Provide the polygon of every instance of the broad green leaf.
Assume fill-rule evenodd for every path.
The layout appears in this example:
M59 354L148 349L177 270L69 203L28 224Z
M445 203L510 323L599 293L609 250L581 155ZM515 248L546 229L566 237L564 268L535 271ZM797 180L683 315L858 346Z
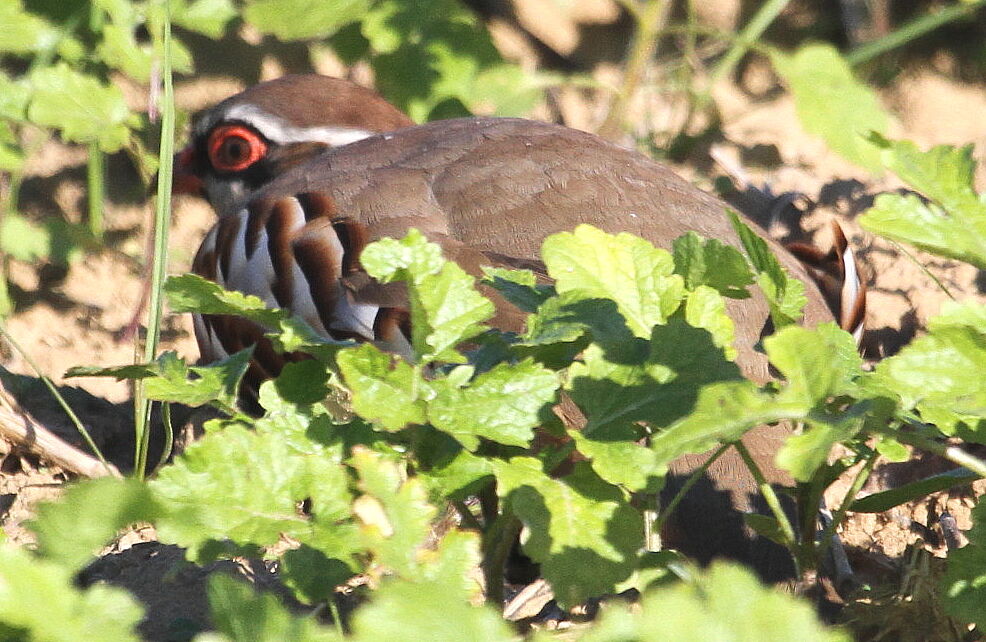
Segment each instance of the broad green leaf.
M722 349L726 357L731 360L735 359L737 352L733 344L735 337L735 325L727 313L724 299L714 288L704 285L700 285L688 294L685 307L685 319L691 326L707 330L711 335L716 346Z
M307 360L299 362L286 364L277 378L273 380L273 385L282 399L289 402L299 404L313 404L323 400L328 396L329 391L327 385L330 373L322 363L314 360Z
M239 292L225 290L218 285L195 274L185 274L178 276L170 276L165 283L164 291L171 309L176 313L189 312L201 314L231 315L243 317L265 326L273 327L291 316L286 311L278 309L269 309L261 299L252 295L246 295Z
M607 298L616 302L617 307L633 334L639 337L649 337L653 326L664 322L679 306L684 296L684 281L680 275L673 274L674 266L671 254L655 247L646 241L628 234L611 235L589 225L580 225L572 232L564 232L547 237L542 247L542 255L549 273L556 281L556 290L561 294L573 292L583 299Z
M530 346L549 345L559 343L569 343L577 341L584 336L589 327L588 323L573 310L572 305L582 300L578 292L570 292L565 294L552 296L548 298L539 306L535 312L527 317L525 331L521 339L521 345Z
M585 635L579 638L583 642L622 642L628 640L643 642L707 642L713 640L720 642L846 642L851 639L847 634L822 626L809 603L782 590L762 586L750 571L733 564L715 562L700 576L690 581L648 591L637 608L613 605Z
M795 326L787 326L764 340L764 347L772 364L780 371L787 381L782 397L793 402L810 406L823 403L830 397L848 393L852 390L852 382L861 373L862 361L853 337L833 323L823 323L812 329Z
M534 273L529 270L515 270L503 268L494 268L483 266L484 282L492 286L511 303L524 311L533 313L555 292L552 286L538 284Z
M420 578L423 571L420 562L419 549L424 546L437 510L428 503L424 486L420 479L406 479L396 464L366 449L360 448L355 450L350 462L359 475L359 489L365 493L354 502L353 511L360 523L364 542L377 563L407 579Z
M0 117L16 121L23 121L27 119L27 109L30 99L32 90L28 82L24 79L13 80L0 71Z
M444 496L454 496L459 499L472 490L474 484L484 479L492 477L494 473L492 461L484 457L475 455L465 450L461 450L451 457L421 473L431 488Z
M915 190L949 210L973 207L981 214L986 208L979 200L974 190L974 184L976 165L971 144L960 147L938 145L926 151L921 151L915 143L906 140L896 141L887 139L877 133L869 135L869 141L880 149L884 165Z
M674 241L673 250L675 272L683 277L687 288L692 291L703 285L717 290L722 296L741 299L750 297L747 286L754 284L754 277L744 256L738 250L715 239L705 239L694 232L689 232Z
M47 229L16 213L10 212L5 215L0 223L0 249L14 259L26 262L31 262L48 259L51 254L51 238Z
M32 72L30 79L33 91L27 113L29 120L39 126L57 129L66 140L83 143L98 142L100 149L106 152L116 151L126 144L130 135L130 128L136 124L135 118L128 109L121 90L115 86L102 84L95 78L73 70L63 63L50 67L45 67Z
M540 97L538 82L528 74L522 74L516 65L505 63L491 40L489 32L475 14L455 0L379 0L362 20L361 30L369 45L377 89L417 121L466 115L479 111L504 115L519 115Z
M174 2L172 9L172 19L175 24L194 32L200 33L210 38L217 40L223 36L230 21L237 16L237 10L230 0L190 0L182 2Z
M361 257L361 262L369 274L384 283L396 281L411 282L419 282L427 276L438 274L445 263L439 245L429 242L421 232L415 228L411 228L403 239L384 238L367 246Z
M187 547L191 558L197 559L226 539L237 547L260 547L274 545L284 534L305 543L325 537L326 530L344 545L327 553L348 564L353 551L359 548L356 533L349 518L348 506L351 498L345 469L330 457L314 455L296 448L278 431L252 431L241 425L231 424L218 431L210 432L193 444L170 466L163 468L156 479L148 483L151 491L167 512L156 522L161 539ZM299 513L298 503L307 499L312 504L312 516Z
M513 639L513 631L502 617L487 606L475 606L471 604L480 588L476 578L480 556L477 538L471 533L452 531L445 536L426 567L427 575L425 579L411 582L405 579L387 579L374 595L373 600L357 612L353 620L353 638L358 641L399 640L454 640L497 641Z
M439 246L429 242L417 229L411 229L403 240L384 239L368 245L361 256L361 262L369 274L383 283L399 281L407 283L411 308L412 346L419 360L424 362L437 361L460 363L465 360L454 348L459 344L478 335L486 329L483 323L494 315L493 304L476 291L474 278L467 274L457 265L443 260Z
M46 21L40 17L28 12L23 8L21 0L5 0L0 6L0 52L20 55L33 54L51 49L57 42L59 35L56 29Z
M637 422L649 417L648 404L660 404L662 400L662 383L654 379L647 370L646 364L629 365L614 363L606 360L603 349L594 343L583 352L583 361L574 363L569 369L569 387L571 399L581 408L587 419L586 425L580 430L568 430L578 449L587 457L596 473L609 482L637 489L645 488L650 477L664 472L651 451L637 443L645 434Z
M400 430L411 424L423 424L426 420L426 407L423 396L427 391L427 384L416 369L403 360L382 352L370 343L358 347L341 350L337 357L338 366L344 381L351 392L353 410L362 417L389 431Z
M849 65L833 45L810 42L790 55L772 49L770 57L774 67L792 94L800 121L807 131L824 139L831 149L853 163L874 172L881 170L877 151L862 138L872 131L882 132L886 130L889 119L875 92L856 79Z
M781 403L772 397L758 390L750 381L730 381L710 384L701 388L692 413L651 438L651 447L662 462L669 463L683 454L704 452L721 442L735 441L747 430L759 424L775 422L793 417L803 416L809 410L805 406L792 403Z
M271 34L281 40L299 40L323 38L331 35L347 24L360 20L366 13L370 5L370 0L247 0L242 14L246 21L263 33Z
M160 510L144 483L131 479L102 478L104 479L82 481L73 485L55 502L41 504L38 508L38 517L30 524L38 539L38 551L45 559L58 562L65 568L79 570L123 528L135 522L155 520Z
M882 361L875 370L876 381L900 397L905 409L917 408L924 420L934 424L946 434L953 435L961 429L964 438L986 443L986 393L982 373L986 371L986 306L972 303L960 304L951 302L943 306L943 314L929 323L929 333L913 341L897 354Z
M969 540L967 545L957 550L949 551L945 576L942 580L941 585L945 607L948 613L964 622L976 623L980 628L986 627L986 611L982 608L986 600L986 502L979 501L972 511L973 528L965 532Z
M777 329L796 322L801 318L803 309L807 301L802 282L788 274L771 251L766 241L745 224L733 210L727 210L728 214L755 271L757 284L763 292L770 306L771 317Z
M881 149L885 165L913 188L930 199L929 203L912 194L887 193L877 196L873 207L866 211L861 219L861 224L870 231L939 255L968 262L982 269L986 269L986 203L974 192L973 176L975 169L971 146L962 147L938 146L924 153L909 141L891 141L874 134L869 139Z
M175 353L166 352L159 359L163 367L160 376L147 379L144 385L144 394L150 399L162 401L171 401L195 407L217 400L229 407L235 406L240 382L248 367L252 350L246 349L207 366L195 366L185 369L184 359L178 358L168 361L167 356Z
M142 609L138 602L124 590L100 584L84 590L77 588L74 570L4 544L0 546L0 630L8 640L39 640L73 642L80 640L139 640L136 627L143 617ZM71 532L62 535L71 538Z
M134 364L110 367L74 367L67 370L66 377L96 376L144 380L145 384L144 393L149 399L181 403L195 407L217 400L227 406L235 406L239 384L248 367L252 349L246 349L208 366L188 366L184 359L172 351L163 352L156 361L146 364Z
M550 583L559 602L564 605L577 604L590 597L613 591L616 584L626 579L633 571L638 551L643 544L643 521L638 511L631 507L618 489L599 478L585 462L576 463L571 473L559 479L549 477L536 459L519 457L506 462L493 462L498 483L497 490L512 512L526 527L525 553L541 564L542 574Z
M660 451L643 448L636 443L644 436L639 422L646 422L653 427L665 427L693 413L703 384L726 381L741 382L741 376L736 365L726 359L707 331L689 326L676 316L667 325L654 327L648 350L634 359L625 354L613 353L597 344L590 345L583 353L582 362L573 363L569 370L569 382L566 386L573 401L581 408L587 419L586 425L573 436L580 451L590 457L593 469L607 481L637 489L643 488L652 476L663 474L662 466L671 460L659 456ZM684 452L693 452L683 443Z
M209 577L207 591L212 623L218 632L224 635L229 640L289 640L299 642L316 642L342 640L333 629L319 625L315 619L309 616L302 616L291 614L274 592L258 592L244 580L220 573L214 573Z
M436 396L428 403L428 417L433 426L453 436L470 450L476 450L480 437L503 444L526 447L534 435L533 430L539 423L539 414L544 405L552 401L560 382L555 373L528 359L516 364L501 363L489 371L479 375L467 384L455 382L452 376L430 382ZM461 365L457 370L471 372L473 368Z

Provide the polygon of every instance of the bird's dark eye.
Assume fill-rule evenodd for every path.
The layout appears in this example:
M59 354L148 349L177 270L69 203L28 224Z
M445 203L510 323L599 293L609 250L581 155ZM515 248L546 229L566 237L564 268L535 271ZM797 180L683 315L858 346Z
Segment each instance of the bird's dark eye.
M242 171L260 160L267 152L267 144L258 134L249 128L242 125L224 125L213 130L209 137L208 144L208 150L210 162L216 170L226 172Z

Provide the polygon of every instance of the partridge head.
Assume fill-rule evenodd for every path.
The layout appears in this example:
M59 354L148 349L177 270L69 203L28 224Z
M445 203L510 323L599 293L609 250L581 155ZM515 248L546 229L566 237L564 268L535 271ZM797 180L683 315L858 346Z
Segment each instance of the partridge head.
M255 86L210 108L195 121L190 145L177 156L176 189L204 194L220 217L195 256L194 271L227 287L256 295L273 305L291 309L328 337L374 341L399 353L406 344L407 319L400 293L371 281L361 270L358 256L367 243L385 236L402 237L411 226L422 231L467 271L477 272L482 264L542 269L538 252L544 237L586 223L612 233L629 232L664 247L689 230L736 246L739 242L720 201L689 184L660 163L586 133L551 124L519 119L467 118L416 125L374 93L334 78L294 75ZM735 452L727 450L679 507L669 543L704 560L724 555L749 561L767 578L783 576L791 563L776 546L750 537L739 513L756 509L757 486ZM279 372L285 357L275 353L263 339L261 329L235 318L196 318L196 334L204 359L215 359L256 343L249 379L254 384ZM755 347L770 322L768 304L755 292L751 298L726 303L736 324L737 363L747 376L760 383L770 378L767 361ZM791 482L772 460L788 431L780 426L760 426L743 439L772 483ZM788 272L806 282L808 325L833 319L832 312L798 260L770 239L766 240ZM493 323L506 330L520 330L524 318L502 301ZM699 455L675 461L670 490L708 457ZM862 311L851 295L847 323Z

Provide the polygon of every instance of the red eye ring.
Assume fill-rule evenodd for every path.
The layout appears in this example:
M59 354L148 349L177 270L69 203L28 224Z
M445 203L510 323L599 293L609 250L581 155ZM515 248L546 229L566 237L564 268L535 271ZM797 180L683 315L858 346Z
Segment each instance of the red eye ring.
M265 156L267 152L267 144L254 130L242 125L225 125L216 128L211 133L208 140L208 153L211 164L217 171L234 172L245 170Z

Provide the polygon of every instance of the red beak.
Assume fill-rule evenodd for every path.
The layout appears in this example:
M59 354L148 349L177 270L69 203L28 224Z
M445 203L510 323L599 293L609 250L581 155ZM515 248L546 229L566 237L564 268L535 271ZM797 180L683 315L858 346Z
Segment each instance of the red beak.
M202 195L204 186L200 177L195 173L197 162L195 150L192 146L188 146L176 154L174 159L172 194L187 194Z

